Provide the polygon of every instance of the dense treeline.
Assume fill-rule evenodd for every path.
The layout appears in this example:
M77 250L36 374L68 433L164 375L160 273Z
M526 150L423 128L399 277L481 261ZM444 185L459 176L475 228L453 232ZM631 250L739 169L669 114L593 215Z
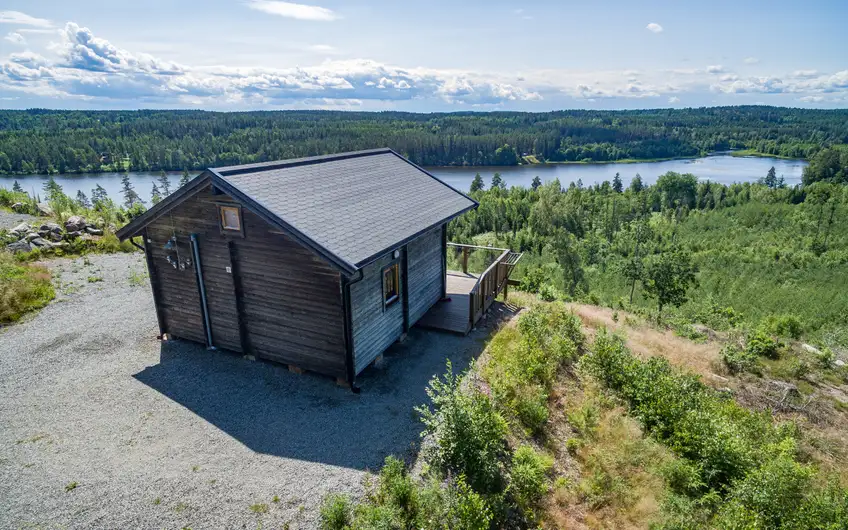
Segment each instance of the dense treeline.
M722 325L709 319L727 309L753 326L770 318L792 318L808 336L834 347L848 347L848 300L842 288L848 280L848 188L835 179L815 182L797 187L787 187L770 172L758 183L724 185L698 180L694 175L670 173L661 176L655 185L643 186L638 178L625 190L619 178L588 188L573 184L563 190L557 180L543 185L537 180L532 188L508 188L498 175L493 186L471 192L480 204L479 208L450 223L449 239L456 242L506 246L526 253L517 275L523 276L524 288L552 298L566 297L613 305L636 305L674 317L684 314L686 321Z
M816 110L751 106L712 108L615 111L572 110L541 113L510 112L430 114L387 112L286 111L221 113L200 111L56 111L52 110L0 111L0 174L61 173L125 170L184 170L389 146L421 165L515 165L527 160L558 162L589 162L698 156L712 151L747 149L758 153L808 159L825 146L848 143L848 110Z

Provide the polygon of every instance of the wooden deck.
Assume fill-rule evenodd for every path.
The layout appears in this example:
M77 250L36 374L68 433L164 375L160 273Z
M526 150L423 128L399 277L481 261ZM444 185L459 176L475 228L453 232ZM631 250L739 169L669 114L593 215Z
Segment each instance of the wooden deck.
M447 296L450 300L442 300L436 303L419 321L417 325L421 327L446 331L462 334L467 334L471 327L470 320L470 304L469 295L477 282L478 275L453 271L447 271Z

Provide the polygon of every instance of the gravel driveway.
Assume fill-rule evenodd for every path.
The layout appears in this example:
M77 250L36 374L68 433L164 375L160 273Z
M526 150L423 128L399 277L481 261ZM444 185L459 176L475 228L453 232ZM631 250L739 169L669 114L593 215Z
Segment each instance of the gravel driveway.
M432 374L443 372L446 357L463 368L484 348L485 329L463 338L414 329L404 344L391 347L381 368L369 368L358 380L363 392L357 396L322 376L290 374L284 366L248 361L227 352L208 352L199 345L180 341L158 342L155 315L142 255L118 254L49 262L59 285L57 300L37 315L0 332L0 528L286 528L315 528L320 501L329 490L360 494L367 469L376 470L388 453L414 457L421 427L412 409L427 400L424 389Z

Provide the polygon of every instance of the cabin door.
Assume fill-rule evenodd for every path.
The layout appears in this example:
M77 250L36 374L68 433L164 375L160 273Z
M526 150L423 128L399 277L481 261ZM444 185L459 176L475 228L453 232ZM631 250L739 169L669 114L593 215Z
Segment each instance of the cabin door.
M230 256L230 241L218 234L192 234L192 241L195 252L195 264L201 301L201 308L207 333L208 346L227 349L237 352L243 352L240 330L232 262Z

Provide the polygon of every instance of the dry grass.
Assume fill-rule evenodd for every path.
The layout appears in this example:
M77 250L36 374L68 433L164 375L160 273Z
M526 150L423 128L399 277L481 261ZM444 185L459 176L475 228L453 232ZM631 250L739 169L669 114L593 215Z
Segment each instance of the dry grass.
M720 366L720 356L721 344L716 342L696 343L676 335L671 331L660 331L644 323L637 317L622 311L618 311L618 322L613 317L614 311L607 308L582 304L567 304L580 317L585 327L585 331L591 338L598 329L605 327L626 337L626 345L635 354L643 358L661 356L667 359L673 365L702 376L705 383L709 384L716 379L716 367Z
M666 492L665 483L659 472L660 467L674 457L669 450L645 436L637 422L593 385L588 385L577 379L569 377L561 379L552 405L557 411L552 432L557 432L558 474L566 478L558 482L547 502L544 524L545 528L628 529L646 528L659 521L661 501ZM567 431L569 442L562 438Z

